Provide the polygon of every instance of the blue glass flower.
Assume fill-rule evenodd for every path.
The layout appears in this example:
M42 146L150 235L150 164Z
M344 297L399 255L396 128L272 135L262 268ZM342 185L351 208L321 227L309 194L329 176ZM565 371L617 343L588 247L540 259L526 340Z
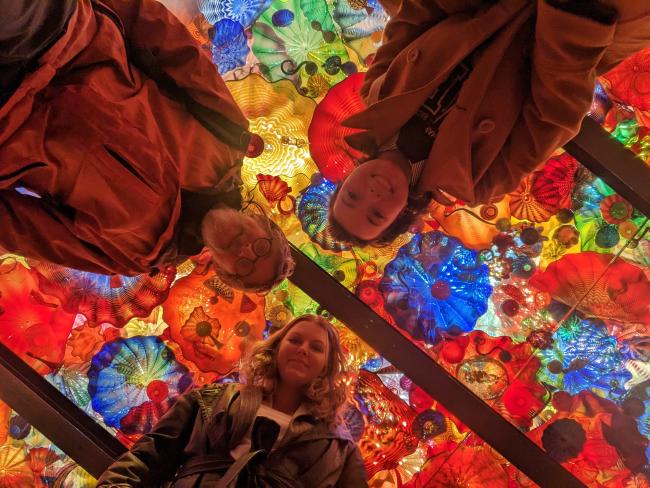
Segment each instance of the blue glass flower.
M285 27L289 26L293 22L295 18L295 14L291 10L287 9L282 9L275 12L272 16L272 22L273 26L278 27Z
M383 30L388 19L388 16L382 7L378 0L369 0L366 2L352 2L348 0L335 0L334 4L333 19L340 26L343 39L347 41L359 39L370 36L375 32Z
M271 3L271 0L199 0L198 5L199 9L209 23L214 25L223 19L229 19L239 23L245 28L249 27L263 11L267 9Z
M306 188L299 198L296 207L296 214L301 223L302 229L310 238L314 242L318 244L324 249L338 251L350 248L346 244L336 240L331 234L331 230L328 220L328 211L331 197L336 189L336 184L316 174L312 179L313 184Z
M92 398L92 406L103 418L107 425L118 428L128 434L146 433L169 408L178 395L192 385L192 379L186 367L177 362L172 351L157 337L146 337L138 336L126 339L118 339L105 345L93 358L88 373L89 382L88 390Z
M625 384L633 377L625 367L626 356L619 350L616 338L609 335L605 325L600 322L583 320L576 316L572 316L556 331L552 348L538 351L543 367L539 373L542 381L574 395L584 390L590 390L596 394L616 402L621 402L626 394Z
M488 267L480 261L477 252L467 249L456 239L437 231L414 236L412 240L399 250L395 259L388 264L379 287L385 298L385 310L393 316L398 325L416 339L431 343L435 341L437 330L457 332L467 332L473 329L478 318L487 311L487 301L493 291L488 279L489 273Z
M228 19L222 19L215 24L212 40L212 56L213 62L217 67L220 74L224 74L236 68L246 64L246 58L250 52L243 26L238 22Z

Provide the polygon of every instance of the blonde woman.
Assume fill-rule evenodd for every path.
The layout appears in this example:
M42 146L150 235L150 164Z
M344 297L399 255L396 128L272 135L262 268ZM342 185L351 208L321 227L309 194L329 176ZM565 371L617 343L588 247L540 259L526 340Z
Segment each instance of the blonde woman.
M120 457L100 478L98 487L152 487L171 480L174 488L199 487L231 488L254 487L293 488L366 487L366 475L360 453L339 417L339 411L346 401L347 389L344 381L345 363L337 332L329 322L320 316L305 315L295 319L255 347L241 366L242 384L214 385L194 390L182 396L149 434L142 437L130 451Z

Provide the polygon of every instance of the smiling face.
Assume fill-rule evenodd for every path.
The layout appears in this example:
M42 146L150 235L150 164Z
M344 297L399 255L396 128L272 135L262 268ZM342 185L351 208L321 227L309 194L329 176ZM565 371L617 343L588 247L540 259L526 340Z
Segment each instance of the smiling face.
M295 324L282 339L278 347L277 360L278 381L295 388L301 389L307 387L317 378L325 373L329 355L329 346L327 332L322 326L309 320L304 320Z
M262 218L255 217L230 209L223 208L212 210L205 216L203 227L203 235L205 243L211 251L217 269L237 278L245 287L253 287L273 282L277 274L282 256L280 244L272 234L269 225L265 225Z
M407 175L404 164L399 160L382 158L368 161L354 169L342 184L331 209L334 220L348 233L361 241L372 241L381 235L396 219L406 206L408 198L409 190Z

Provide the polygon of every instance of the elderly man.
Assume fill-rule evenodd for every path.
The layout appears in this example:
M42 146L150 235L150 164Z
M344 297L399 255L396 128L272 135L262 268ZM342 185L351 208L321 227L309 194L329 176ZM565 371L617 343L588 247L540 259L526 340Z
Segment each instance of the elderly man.
M241 163L250 138L246 121L212 63L186 29L164 6L153 0L0 0L3 21L0 26L0 247L30 257L93 272L111 274L142 274L200 252L204 244L211 250L217 270L227 283L247 290L266 290L289 274L293 267L286 238L265 216L240 214ZM145 52L150 62L147 69L138 61Z

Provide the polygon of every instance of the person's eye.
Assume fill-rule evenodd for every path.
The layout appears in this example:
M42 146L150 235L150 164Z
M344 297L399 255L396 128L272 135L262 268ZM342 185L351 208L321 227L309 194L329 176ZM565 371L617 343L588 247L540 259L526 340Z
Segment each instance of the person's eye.
M373 212L373 216L378 219L383 220L385 219L385 216L380 212L376 210L374 211Z
M350 199L350 200L354 201L358 200L358 195L356 193L349 191L348 190L347 194Z
M293 337L294 338L290 338L289 341L292 344L297 345L301 343L301 340L297 338Z
M320 353L324 352L324 350L322 346L318 345L312 345L311 348L314 351Z

